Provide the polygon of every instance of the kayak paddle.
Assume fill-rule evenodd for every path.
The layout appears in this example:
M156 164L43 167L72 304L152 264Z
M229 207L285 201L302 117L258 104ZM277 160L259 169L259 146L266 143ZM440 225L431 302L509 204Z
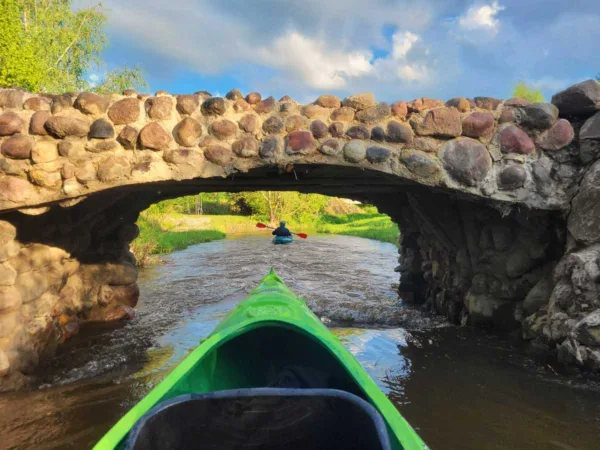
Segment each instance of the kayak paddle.
M297 233L291 232L292 234L297 236L303 239L305 239L308 237L307 234L301 233ZM273 227L271 227L262 223L257 223L257 228L263 228L276 229Z

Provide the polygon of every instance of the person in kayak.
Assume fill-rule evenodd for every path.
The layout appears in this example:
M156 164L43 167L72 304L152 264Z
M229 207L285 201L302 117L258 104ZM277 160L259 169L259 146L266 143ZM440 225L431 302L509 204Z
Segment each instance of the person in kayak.
M284 237L287 236L291 237L292 235L290 231L285 227L286 223L285 221L281 221L279 227L275 229L272 233L272 235Z

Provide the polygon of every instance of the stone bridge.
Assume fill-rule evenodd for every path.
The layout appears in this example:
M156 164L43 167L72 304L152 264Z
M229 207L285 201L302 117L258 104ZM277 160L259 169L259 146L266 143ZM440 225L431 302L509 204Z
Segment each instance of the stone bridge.
M233 90L221 99L204 92L174 96L160 90L154 97L126 90L121 96L79 93L36 95L14 89L0 92L0 383L5 388L21 386L39 363L88 322L130 319L139 294L135 261L128 245L139 233L135 223L140 211L160 200L203 191L292 190L348 197L371 202L398 222L402 231L399 254L402 298L448 317L452 322L521 330L522 336L557 352L560 360L600 371L600 85L590 79L554 96L552 103L530 104L523 99L457 98L444 102L427 98L378 104L372 94L353 95L341 101L334 95L322 95L312 104L300 105L288 97L276 100Z

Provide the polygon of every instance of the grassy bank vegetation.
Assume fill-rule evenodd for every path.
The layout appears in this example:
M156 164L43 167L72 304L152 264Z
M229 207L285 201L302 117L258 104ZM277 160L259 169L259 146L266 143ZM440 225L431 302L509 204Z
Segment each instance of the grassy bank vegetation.
M280 219L286 220L288 228L295 232L333 234L355 236L398 244L400 231L387 215L380 214L374 206L357 204L345 200L312 194L286 193L277 193L211 194L184 197L155 204L141 214L138 223L140 235L131 245L139 265L145 265L153 261L153 255L165 254L196 244L224 238L227 234L246 233L261 233L268 236L268 231L257 229L256 222L262 222L276 226Z

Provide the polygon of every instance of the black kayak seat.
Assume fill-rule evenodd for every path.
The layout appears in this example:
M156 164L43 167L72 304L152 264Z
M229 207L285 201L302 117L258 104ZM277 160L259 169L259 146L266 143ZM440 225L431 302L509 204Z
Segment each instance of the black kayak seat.
M334 389L256 388L241 389L182 395L159 403L137 422L126 439L125 448L129 450L217 450L259 449L273 450L391 450L390 442L385 422L377 410L367 402L353 394Z

